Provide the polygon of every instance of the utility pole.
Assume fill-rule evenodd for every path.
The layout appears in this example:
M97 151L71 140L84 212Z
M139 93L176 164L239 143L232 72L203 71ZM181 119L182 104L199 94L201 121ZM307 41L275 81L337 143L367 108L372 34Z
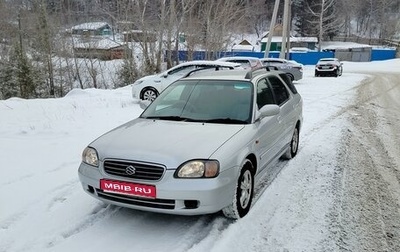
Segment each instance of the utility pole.
M264 58L266 58L268 57L271 45L272 38L274 31L274 29L277 17L278 9L280 1L281 0L275 0L275 2L272 19L271 20L270 28L268 36L268 40L266 46L264 54Z
M291 0L285 0L284 5L284 9L283 24L282 43L281 51L280 53L280 57L278 58L285 58L285 54L287 50L287 39L289 35L289 37L291 36L286 33L288 33L289 19L289 1Z
M291 33L290 35L291 27L291 0L288 0L289 4L288 9L288 20L286 29L287 29L287 46L287 50L286 57L285 57L288 61L290 58L290 50L291 46L290 41Z

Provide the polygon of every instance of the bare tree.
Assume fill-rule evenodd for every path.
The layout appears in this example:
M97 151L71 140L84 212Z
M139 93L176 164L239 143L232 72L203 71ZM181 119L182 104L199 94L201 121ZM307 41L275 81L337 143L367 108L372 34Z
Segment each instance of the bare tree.
M54 38L54 33L52 27L50 27L50 23L53 21L49 21L49 18L47 14L46 7L44 0L33 1L34 10L37 15L36 32L36 48L40 53L39 57L45 65L47 75L49 90L49 95L54 97L55 93L54 73L53 66L53 43L52 38Z
M339 15L335 6L336 0L317 0L314 4L310 5L307 4L307 9L311 16L317 19L308 19L309 23L318 27L318 51L322 50L321 49L321 43L324 39L324 36L333 36L330 34L337 32L339 27L342 25L342 20L337 16Z
M263 34L265 32L269 29L269 25L271 21L272 13L274 6L274 1L257 0L253 0L255 1L250 1L246 4L245 9L246 16L244 21L243 28L245 30L251 29L250 32L255 32L259 39Z

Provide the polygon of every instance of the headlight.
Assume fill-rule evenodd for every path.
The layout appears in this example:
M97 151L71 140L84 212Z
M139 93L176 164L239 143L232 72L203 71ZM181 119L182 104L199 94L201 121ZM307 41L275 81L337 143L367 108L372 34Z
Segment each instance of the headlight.
M134 82L133 85L138 85L142 83L144 81L142 80L138 80Z
M97 152L94 148L88 147L86 147L83 152L82 155L82 162L83 162L90 165L98 167L99 163L98 160L98 156Z
M219 173L219 162L215 160L193 160L186 163L179 167L175 173L174 177L179 178L212 178L216 177Z

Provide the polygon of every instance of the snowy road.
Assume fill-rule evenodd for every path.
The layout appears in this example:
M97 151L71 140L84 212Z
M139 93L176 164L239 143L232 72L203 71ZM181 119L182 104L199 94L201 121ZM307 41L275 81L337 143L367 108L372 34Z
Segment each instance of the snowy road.
M345 62L343 76L336 78L313 78L313 66L307 66L304 79L295 84L304 99L304 124L298 156L292 160L278 163L265 179L265 187L259 189L258 198L250 212L245 218L235 222L226 219L219 214L189 217L164 215L138 211L106 205L88 196L81 188L77 175L81 152L87 144L102 133L139 115L142 110L131 100L129 88L114 90L75 90L64 98L28 100L13 98L0 103L0 252L83 251L144 251L196 252L214 251L400 251L400 130L398 126L400 121L400 60L384 62L360 63Z
M340 169L338 177L337 198L338 222L340 247L347 251L400 251L400 127L400 74L387 74L379 73L370 77L358 88L357 99L346 111L350 116L351 126L344 136L343 147L340 158Z

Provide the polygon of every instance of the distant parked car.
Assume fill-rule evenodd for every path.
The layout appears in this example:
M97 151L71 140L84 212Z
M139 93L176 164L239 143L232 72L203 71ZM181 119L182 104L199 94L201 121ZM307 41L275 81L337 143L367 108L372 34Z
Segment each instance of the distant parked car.
M191 71L197 69L212 69L216 70L237 69L242 69L240 64L236 63L210 61L201 60L197 61L190 61L182 63L167 70L159 74L146 76L134 82L132 86L132 97L136 99L147 100L152 101L168 86L173 82L183 77Z
M299 80L303 78L303 65L297 62L292 60L290 61L285 59L275 58L262 58L261 61L264 66L274 66L278 68L278 70L280 70L287 73L289 77L290 77L292 81L295 81Z
M201 71L180 79L168 86L145 110L139 117L106 133L88 145L83 152L82 159L79 169L79 177L84 190L90 195L106 203L140 210L181 215L197 215L213 213L221 211L228 218L238 219L246 215L251 207L255 188L265 181L260 179L273 168L279 158L289 159L295 156L298 151L300 129L302 125L302 97L289 87L279 74L287 75L279 71L267 71L263 69L256 70L212 71Z
M321 58L317 63L315 67L315 77L322 76L333 76L337 77L342 75L343 69L343 63L342 63L336 58Z
M217 59L217 61L232 62L236 63L240 63L243 68L248 70L257 68L262 66L262 63L259 58L253 57L237 56L233 56L231 57L225 57Z

